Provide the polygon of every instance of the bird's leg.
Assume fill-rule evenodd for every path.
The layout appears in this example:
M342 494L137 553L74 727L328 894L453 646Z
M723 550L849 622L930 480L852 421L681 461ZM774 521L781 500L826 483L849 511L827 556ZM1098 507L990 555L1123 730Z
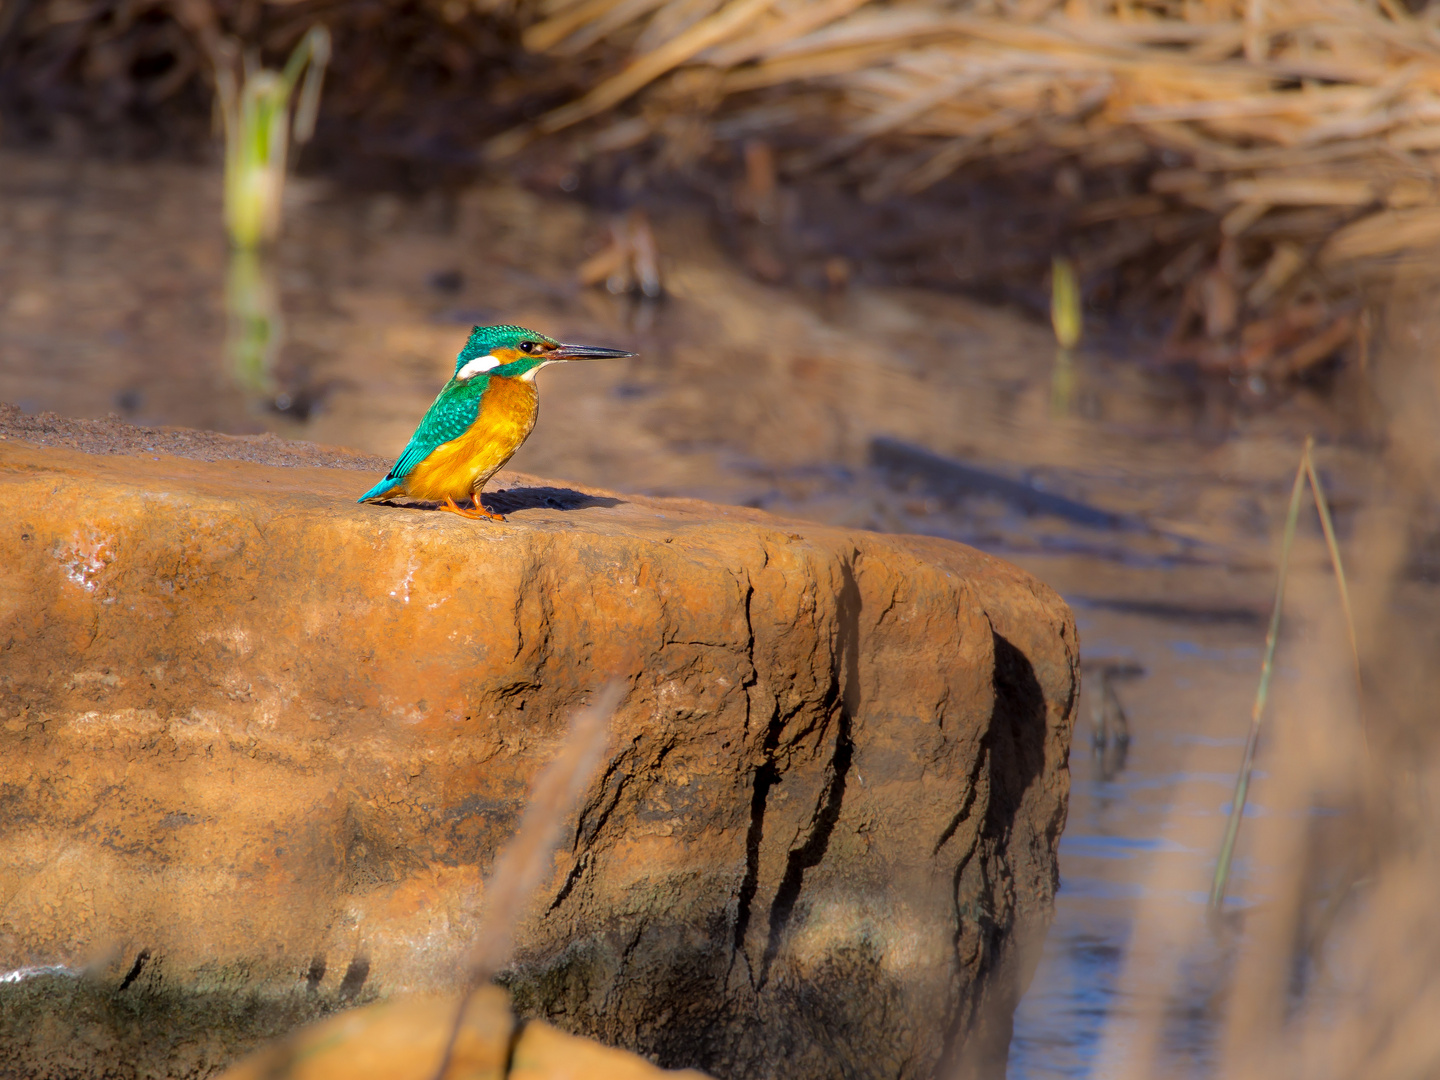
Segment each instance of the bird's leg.
M503 515L489 511L482 505L481 495L479 489L472 491L472 506L476 517L483 516L485 519L504 522L506 520Z
M468 507L463 507L457 504L452 497L448 497L439 505L438 509L454 513L471 520L487 520L502 521L506 520L502 515L488 511L483 505L478 494L472 494L472 505Z
M474 508L462 507L455 502L453 497L447 497L437 508L441 510L454 513L462 517L473 520L494 519L505 520L498 515L492 514L479 505L478 499L474 500L476 504Z

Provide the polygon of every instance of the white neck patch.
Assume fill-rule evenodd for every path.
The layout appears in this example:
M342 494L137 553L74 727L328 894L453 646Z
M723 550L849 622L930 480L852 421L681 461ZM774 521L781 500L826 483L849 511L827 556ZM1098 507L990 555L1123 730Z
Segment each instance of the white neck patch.
M562 362L557 360L546 360L539 364L519 376L520 381L533 382L539 370L544 367L557 362Z
M467 362L455 375L456 380L464 381L501 365L502 361L492 354L474 358Z

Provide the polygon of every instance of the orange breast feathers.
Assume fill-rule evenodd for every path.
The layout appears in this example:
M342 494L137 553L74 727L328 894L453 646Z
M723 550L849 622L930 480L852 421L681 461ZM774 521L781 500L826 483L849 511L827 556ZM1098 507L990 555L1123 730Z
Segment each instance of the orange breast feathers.
M491 376L481 399L477 419L463 435L439 446L417 465L405 479L405 490L408 497L429 501L462 500L479 493L485 482L509 460L533 430L538 412L538 397L534 383L512 378Z

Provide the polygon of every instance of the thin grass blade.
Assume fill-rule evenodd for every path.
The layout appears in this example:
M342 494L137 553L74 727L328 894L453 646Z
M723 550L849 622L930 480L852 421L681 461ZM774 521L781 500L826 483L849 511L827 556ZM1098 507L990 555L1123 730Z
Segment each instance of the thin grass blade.
M1362 730L1366 729L1363 706L1363 688L1354 619L1350 601L1346 576L1328 503L1312 457L1307 457L1307 473L1336 580L1354 666L1357 693L1361 698Z
M1251 725L1237 779L1225 833L1218 859L1209 900L1209 909L1212 915L1218 915L1222 908L1240 825L1244 810L1273 669L1274 655L1278 637L1290 556L1293 544L1304 485L1310 463L1313 438L1307 439L1293 485L1284 529L1275 593L1258 686L1252 710Z

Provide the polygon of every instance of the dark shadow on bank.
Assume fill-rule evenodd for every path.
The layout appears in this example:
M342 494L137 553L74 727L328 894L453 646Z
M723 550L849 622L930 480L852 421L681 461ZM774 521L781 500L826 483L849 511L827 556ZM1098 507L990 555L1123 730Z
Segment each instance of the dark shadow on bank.
M957 952L965 939L978 932L979 970L948 1024L945 1049L935 1075L938 1080L999 1080L1005 1076L1015 1008L1039 956L1041 940L1026 940L1046 927L1028 925L1013 899L1028 892L1024 882L1049 873L1052 894L1059 882L1055 866L1036 867L1031 860L1041 846L1013 833L1026 793L1043 774L1047 725L1046 698L1029 659L1018 647L993 630L995 700L983 750L990 794L976 853L990 851L992 860L970 857L956 870L955 885ZM987 911L979 901L988 895L995 901ZM986 880L996 871L1010 881Z

